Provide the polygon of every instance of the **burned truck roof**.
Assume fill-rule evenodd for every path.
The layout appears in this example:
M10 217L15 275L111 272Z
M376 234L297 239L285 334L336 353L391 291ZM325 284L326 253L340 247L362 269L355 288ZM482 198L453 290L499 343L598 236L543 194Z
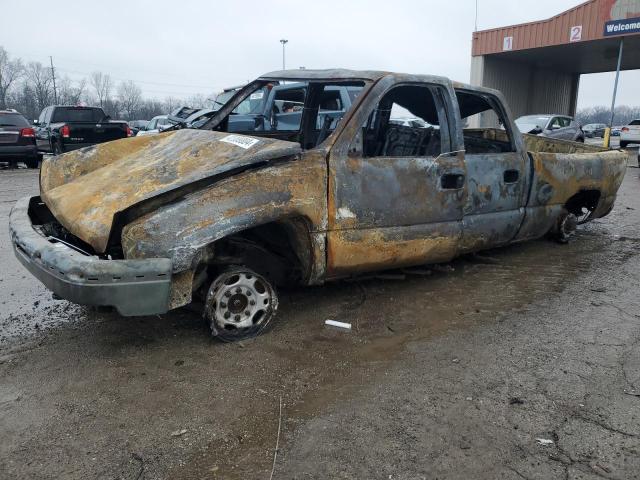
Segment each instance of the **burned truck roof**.
M269 72L259 77L258 80L267 81L283 80L288 81L360 81L374 82L386 77L394 77L397 81L416 82L431 82L435 81L440 82L449 81L448 77L428 74L415 74L386 71L368 70L356 70L337 68L329 69L292 69ZM500 91L484 87L475 86L461 82L450 80L455 88L483 92L501 96Z

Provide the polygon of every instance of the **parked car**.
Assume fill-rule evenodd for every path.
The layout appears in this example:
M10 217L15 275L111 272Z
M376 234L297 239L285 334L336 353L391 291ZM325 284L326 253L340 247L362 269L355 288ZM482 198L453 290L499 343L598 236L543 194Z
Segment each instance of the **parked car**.
M152 118L145 127L144 129L140 129L136 136L142 136L153 135L161 132L167 128L171 127L174 124L168 119L168 115L159 115Z
M43 110L35 124L36 142L40 153L52 153L56 155L84 147L124 138L131 136L131 129L125 121L113 121L98 107L69 106L56 105L47 107Z
M184 128L198 128L198 126L203 124L216 113L217 110L205 108L200 108L182 107L169 114L168 119L175 125L179 125Z
M155 128L151 128L153 120L149 123L149 127L143 132L142 136L157 134L164 131L176 128L198 128L208 120L217 111L210 109L200 109L188 107L179 107L170 114L160 118Z
M30 168L37 168L40 158L37 149L34 130L26 119L20 113L13 109L7 110L0 110L0 162L7 162L12 166L16 166L19 161L23 162Z
M515 122L521 132L538 135L546 137L580 142L584 142L585 135L578 123L574 121L572 117L562 115L545 114L541 115L529 115L518 118Z
M620 136L623 127L617 126L611 128L611 136Z
M640 144L640 119L633 120L627 125L621 128L620 143L620 148L626 148L630 144Z
M127 122L131 130L133 136L137 135L137 133L141 130L145 130L149 122L148 120L133 120Z
M607 125L602 123L595 123L593 124L588 124L583 126L582 129L585 135L585 137L589 138L600 137L600 138L604 137L604 133Z
M444 77L349 70L292 70L266 74L238 91L201 129L180 129L142 141L137 138L45 159L41 168L40 195L19 200L11 212L9 226L15 254L28 270L59 296L80 304L114 306L123 316L159 314L201 298L212 334L223 340L235 340L259 334L272 322L278 306L277 288L286 283L317 284L370 271L446 261L463 254L549 235L564 243L579 224L609 214L625 174L628 156L626 152L519 133L500 92L452 82ZM295 82L306 86L296 121L289 119L287 129L255 129L255 123L247 123L245 131L228 132L239 106L275 82ZM485 112L495 114L505 129L465 129L468 118ZM338 121L328 114L341 106L328 101L355 87L360 94ZM390 120L394 108L429 123L429 128L393 124Z

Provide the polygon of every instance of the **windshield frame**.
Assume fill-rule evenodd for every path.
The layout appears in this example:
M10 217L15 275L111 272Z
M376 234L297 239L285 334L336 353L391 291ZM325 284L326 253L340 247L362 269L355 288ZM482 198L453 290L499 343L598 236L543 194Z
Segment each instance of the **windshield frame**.
M301 82L307 83L307 88L314 84L322 84L352 86L359 86L357 84L362 84L362 89L345 112L340 121L343 124L347 121L370 89L376 82L369 79L359 78L348 79L340 78L315 78L311 80L303 77L299 80L288 78L268 77L270 78L259 78L249 83L240 89L206 122L198 129L207 130L214 130L230 116L237 106L252 94L263 88L267 87L270 84L273 88L287 84ZM329 138L334 137L334 133L338 130L336 125L336 127L323 143ZM308 110L308 105L309 97L305 101L304 111ZM302 122L300 132L305 128Z

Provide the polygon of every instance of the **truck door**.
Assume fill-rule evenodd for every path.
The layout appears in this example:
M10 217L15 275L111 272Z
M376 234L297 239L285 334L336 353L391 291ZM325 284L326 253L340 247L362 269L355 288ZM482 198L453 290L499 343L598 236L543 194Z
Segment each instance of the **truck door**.
M385 78L372 88L342 131L329 155L329 192L327 248L327 267L329 276L335 277L351 273L432 262L446 261L456 256L461 234L461 223L466 197L465 169L462 155L451 151L450 131L453 124L451 91L445 84L429 83L394 84L392 78ZM402 126L402 118L421 118L420 127Z
M520 135L514 136L515 129L501 99L491 94L471 90L455 89L462 121L460 125L466 125L472 116L479 114L484 120L498 122L503 128L463 129L464 155L467 173L468 195L464 211L461 253L475 251L507 243L515 237L523 219L529 180L528 173L528 160Z

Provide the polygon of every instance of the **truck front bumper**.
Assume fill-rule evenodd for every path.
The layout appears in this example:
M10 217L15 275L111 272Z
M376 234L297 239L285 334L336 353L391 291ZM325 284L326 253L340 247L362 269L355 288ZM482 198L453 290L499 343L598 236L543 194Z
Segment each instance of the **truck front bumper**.
M30 206L34 203L42 203L39 197L26 197L19 200L11 211L9 225L10 233L15 255L22 264L49 289L59 296L72 302L85 305L112 306L123 316L147 315L165 313L168 309L171 284L171 259L161 258L126 260L108 260L85 254L55 239L46 237L35 229L30 216Z

